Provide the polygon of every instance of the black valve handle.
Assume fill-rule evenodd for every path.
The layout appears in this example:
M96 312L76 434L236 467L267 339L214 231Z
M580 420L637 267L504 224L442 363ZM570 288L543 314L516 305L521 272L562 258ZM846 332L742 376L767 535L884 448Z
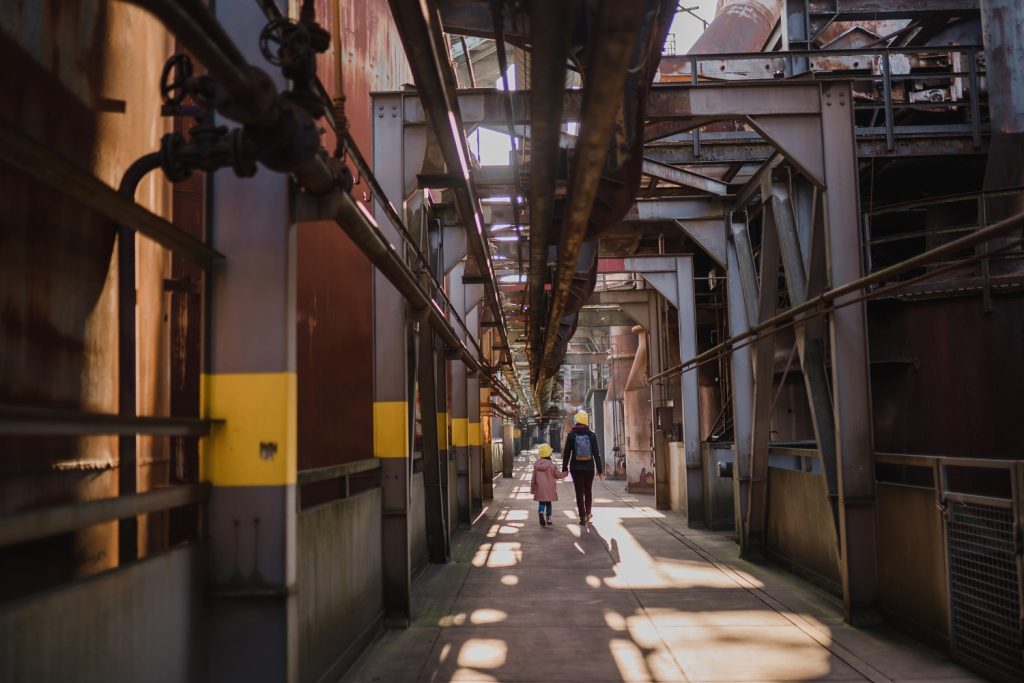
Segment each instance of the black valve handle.
M160 94L164 104L174 106L180 105L188 94L188 82L194 74L194 69L191 59L183 53L178 53L169 58L163 68L160 80Z

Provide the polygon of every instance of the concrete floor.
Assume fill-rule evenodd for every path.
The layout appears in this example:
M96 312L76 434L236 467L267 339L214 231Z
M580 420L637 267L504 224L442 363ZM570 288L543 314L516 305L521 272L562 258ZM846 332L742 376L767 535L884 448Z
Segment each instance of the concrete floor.
M655 511L652 496L625 494L623 482L596 482L593 526L582 529L576 524L571 481L560 483L554 528L540 528L529 489L531 467L528 456L518 461L514 480L498 480L494 497L473 529L456 535L452 563L428 566L414 584L414 623L409 629L386 631L344 678L345 683L381 683L423 681L609 682L638 681L942 681L952 683L981 680L948 660L885 629L857 630L843 624L837 601L777 568L742 562L730 533L689 530L680 514Z

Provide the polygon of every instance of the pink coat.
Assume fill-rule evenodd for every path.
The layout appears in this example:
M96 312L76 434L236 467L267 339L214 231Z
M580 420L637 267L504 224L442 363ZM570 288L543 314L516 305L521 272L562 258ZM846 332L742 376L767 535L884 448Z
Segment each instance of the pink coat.
M531 491L535 501L541 502L558 501L556 481L566 478L567 473L560 472L550 458L538 458L535 464L531 484Z

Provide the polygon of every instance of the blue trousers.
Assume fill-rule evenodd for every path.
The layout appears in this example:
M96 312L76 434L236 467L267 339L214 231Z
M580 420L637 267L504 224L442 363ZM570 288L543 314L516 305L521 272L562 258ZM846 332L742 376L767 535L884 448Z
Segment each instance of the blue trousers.
M549 517L552 515L552 502L547 501L545 502L539 502L538 507L538 511L541 513L545 513L546 510L546 516Z

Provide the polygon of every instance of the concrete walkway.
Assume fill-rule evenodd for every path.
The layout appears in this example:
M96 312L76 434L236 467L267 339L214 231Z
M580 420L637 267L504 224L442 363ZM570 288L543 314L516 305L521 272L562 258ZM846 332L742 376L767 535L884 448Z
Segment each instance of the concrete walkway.
M779 569L740 561L731 534L686 529L682 516L654 510L652 496L625 494L623 482L596 482L593 526L581 529L576 523L571 481L560 483L554 528L540 528L529 490L531 467L529 456L519 459L513 480L498 480L493 500L473 529L456 536L452 563L429 566L414 583L415 620L412 628L385 632L344 678L347 683L441 681L575 682L670 681L942 681L952 683L981 680L945 659L885 629L857 630L843 624L838 602Z

